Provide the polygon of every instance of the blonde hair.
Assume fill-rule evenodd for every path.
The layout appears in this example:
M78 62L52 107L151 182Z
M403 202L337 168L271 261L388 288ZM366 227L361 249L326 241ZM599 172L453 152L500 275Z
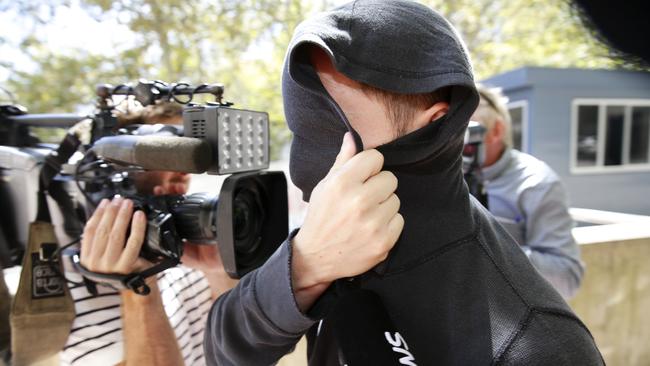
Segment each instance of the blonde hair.
M501 121L504 127L504 132L502 141L507 147L512 147L513 141L511 130L511 118L507 108L508 98L502 94L501 89L497 88L491 88L477 83L477 89L480 96L480 103L474 115L485 127L486 129L491 130L497 121Z

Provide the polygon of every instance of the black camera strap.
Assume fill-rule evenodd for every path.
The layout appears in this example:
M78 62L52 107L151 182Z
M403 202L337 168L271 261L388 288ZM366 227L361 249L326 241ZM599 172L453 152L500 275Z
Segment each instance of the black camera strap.
M86 282L86 286L91 293L96 294L97 292L93 285L97 284L110 287L116 290L122 290L129 289L140 295L148 295L151 291L149 286L145 282L146 278L150 277L179 264L179 260L172 258L166 258L157 263L153 266L143 271L124 275L122 274L115 274L97 273L89 270L82 265L79 260L79 255L73 256L73 262L78 271L83 275L85 279L93 282L91 283Z
M48 193L57 201L61 199L59 191L53 192L49 192L50 185L55 176L61 171L61 168L77 150L81 143L76 135L68 133L61 142L58 148L50 153L44 160L44 164L41 170L39 178L38 206L37 213L37 221L51 223L51 218L48 207L46 197Z

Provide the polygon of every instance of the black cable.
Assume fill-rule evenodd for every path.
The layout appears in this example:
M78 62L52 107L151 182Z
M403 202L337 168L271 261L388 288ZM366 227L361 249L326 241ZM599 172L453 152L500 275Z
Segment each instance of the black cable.
M120 110L116 107L121 103L122 103L126 101L127 113L128 111L128 100L131 95L134 95L134 88L127 84L121 84L116 86L111 94L110 98L112 105L111 107L118 111ZM116 93L125 88L126 92L124 95L124 99L121 100L120 103L115 103L114 99L113 101L113 96L117 94Z
M213 94L217 98L217 102L221 104L221 98L223 97L221 93L210 92L210 87L216 84L201 84L193 88L189 83L182 82L175 84L170 84L160 80L154 80L150 82L152 87L159 93L154 96L156 101L164 99L185 105L192 102L196 94L205 93ZM127 84L120 84L112 89L109 98L112 101L111 97L115 95L125 95L125 98L135 94L135 89L131 86ZM125 94L119 94L123 89L127 90ZM182 95L186 96L187 100L178 97ZM230 103L223 103L224 106L233 105ZM180 90L184 90L181 95ZM113 103L113 107L115 107L115 103Z
M161 99L165 96L169 101L170 97L170 91L169 84L161 80L154 80L153 82L153 86L158 92L158 96L160 97L155 99ZM164 93L165 95L163 95L163 91Z
M124 89L126 90L126 94L123 94L128 97L128 96L133 95L133 89L130 85L126 84L119 84L113 88L113 93L112 91L111 96L115 95L119 91L122 89Z
M175 84L170 90L170 95L171 99L180 104L188 104L193 100L194 90L189 94L188 95L187 94L188 100L184 101L178 99L176 94L175 93L178 88L183 87L190 88L190 84L182 82L181 83Z
M83 164L79 163L76 168L75 171L74 180L77 187L82 194L93 208L96 208L97 204L93 201L89 194L81 187L79 179L79 171ZM88 150L80 161L81 161L85 160L88 155L92 152L92 150ZM95 163L97 162L92 162Z
M60 269L56 263L58 263L58 259L62 251L78 243L82 240L82 237L78 237L78 238L67 244L59 247L46 259L51 269L64 279L67 283L75 285L84 285L83 282L74 281L67 278L64 273Z

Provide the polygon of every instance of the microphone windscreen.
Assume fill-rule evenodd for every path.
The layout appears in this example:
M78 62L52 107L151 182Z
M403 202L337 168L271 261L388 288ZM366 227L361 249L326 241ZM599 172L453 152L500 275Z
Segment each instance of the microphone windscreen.
M157 136L153 135L143 136L124 135L105 137L96 142L93 148L97 155L107 160L125 164L135 165L148 170L154 170L173 171L191 173L202 173L209 169L212 162L212 150L208 142L199 138L168 136Z

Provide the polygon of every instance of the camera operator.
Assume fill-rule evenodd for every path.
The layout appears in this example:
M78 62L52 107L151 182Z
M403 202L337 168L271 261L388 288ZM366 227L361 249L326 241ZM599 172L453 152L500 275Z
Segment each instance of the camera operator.
M221 263L217 247L213 245L185 244L181 266L168 269L156 277L150 277L147 281L152 293L144 297L127 290L118 292L98 285L99 296L93 296L82 286L72 288L71 293L75 301L76 318L61 358L66 364L114 364L123 362L128 365L174 365L189 364L196 365L204 363L202 341L206 315L214 299L237 283L227 276ZM127 274L150 267L151 263L138 256L144 237L146 218L140 210L134 213L133 202L118 197L110 201L106 199L101 202L85 226L80 255L82 265L93 272ZM160 171L137 172L134 181L139 194L186 194L191 176L184 173ZM119 117L119 125L142 124L182 124L182 107L177 104L164 102L146 107L136 113L125 114Z
M567 299L572 297L579 288L584 269L580 260L579 249L572 235L573 221L569 214L567 193L557 175L548 165L532 156L512 148L512 140L510 116L505 103L505 98L498 90L480 86L478 90L481 98L478 108L471 119L483 125L486 129L484 140L485 156L482 171L488 196L488 209L516 240L538 271Z
M593 339L558 293L537 273L519 247L481 205L471 198L463 181L461 153L466 126L479 101L467 52L452 26L436 12L416 2L395 0L358 0L317 15L298 26L287 51L283 75L283 95L286 120L293 133L290 166L292 179L310 205L303 225L262 266L243 277L235 288L219 298L210 312L205 340L206 361L214 365L270 365L292 349L301 336L307 333L309 365L477 365L490 364L597 365L604 364Z

